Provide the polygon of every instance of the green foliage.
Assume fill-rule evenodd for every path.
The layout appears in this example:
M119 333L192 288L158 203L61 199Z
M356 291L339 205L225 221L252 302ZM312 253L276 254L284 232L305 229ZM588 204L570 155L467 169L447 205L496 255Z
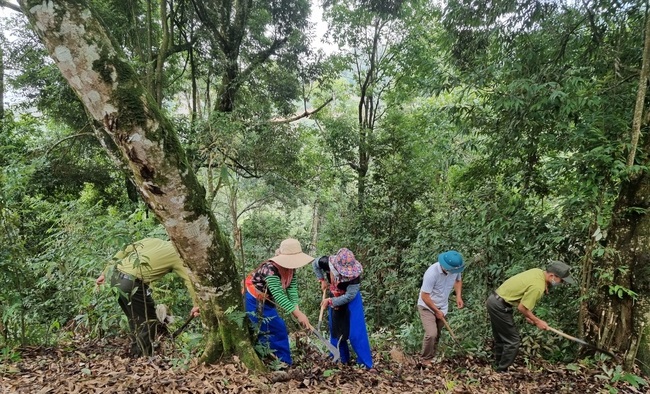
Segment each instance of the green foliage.
M286 217L279 212L277 213L256 212L249 217L242 225L242 231L246 236L247 243L246 252L246 261L250 263L248 269L252 269L256 267L262 262L275 254L275 250L279 247L281 241L286 238L290 225Z
M49 343L66 340L66 331L102 335L121 320L121 313L116 313L114 301L100 298L94 291L94 278L98 276L110 254L136 236L144 235L156 225L144 210L136 211L130 217L111 204L125 202L120 178L114 179L109 176L97 183L81 182L92 170L100 174L99 160L95 162L95 168L78 166L78 175L71 179L64 176L54 183L61 171L47 177L38 175L51 163L60 160L60 165L72 168L89 159L84 150L51 150L52 160L33 160L39 138L46 140L36 119L27 117L7 127L0 136L6 157L13 159L3 167L0 176L0 235L5 246L0 253L2 291L0 291L3 338L8 344ZM56 136L56 129L50 133Z
M323 377L327 378L333 375L338 371L334 369L328 369L323 371Z
M624 296L627 296L633 299L637 298L638 294L630 289L620 285L610 285L608 291L610 295L615 295L620 298L624 298Z
M6 87L11 88L16 92L20 92L17 106L24 112L33 112L34 108L60 122L66 124L76 130L81 130L87 126L87 117L81 103L54 64L46 60L46 53L35 32L27 26L26 18L16 17L10 19L4 29L11 34L12 39L5 43L4 64L6 70L17 70L12 73L6 73L5 79Z
M415 307L423 273L445 249L460 250L469 265L464 274L463 309L451 306L448 322L461 337L461 349L454 350L448 335L442 335L446 352L465 351L484 357L490 337L483 304L488 294L510 276L558 258L571 264L577 278L584 258L616 258L617 250L605 242L619 185L631 175L645 173L648 154L640 147L636 165L628 169L624 163L639 66L645 12L639 4L572 4L500 1L489 3L462 0L448 2L443 10L416 1L325 1L325 18L332 23L328 36L341 46L342 55L326 59L310 51L306 37L308 1L234 2L233 7L252 5L242 26L227 25L239 10L221 2L177 3L171 16L175 53L165 60L163 82L165 101L193 168L199 172L216 215L230 233L241 227L243 246L242 276L273 254L280 241L290 236L300 239L304 249L316 255L331 254L343 246L351 249L364 266L362 292L374 349L384 356L387 345L397 343L412 354L419 349L422 333ZM115 172L93 136L77 99L52 65L44 61L35 35L14 21L15 38L7 52L7 68L19 70L8 82L41 111L40 117L9 113L0 133L0 237L0 304L5 358L12 358L13 344L69 341L69 332L106 336L126 327L110 291L95 293L93 280L119 247L149 234L165 235L147 209L128 198L123 174ZM162 40L157 9L148 14L142 2L92 1L148 90L154 85L152 64ZM577 288L563 287L546 294L534 312L553 326L576 332L578 304L594 297L593 287L579 297ZM519 321L523 340L522 352L528 361L543 357L561 362L574 358L577 346ZM593 277L614 297L641 299L639 290L615 280L635 273L596 266ZM181 281L170 278L155 285L154 297L179 312L190 309ZM311 317L317 316L320 292L309 267L297 271L303 310ZM333 95L336 99L310 119L290 124L267 122L324 101ZM620 381L640 388L646 381L618 369L603 369L612 391ZM187 334L176 366L187 366L199 340ZM230 52L211 23L223 23L238 50ZM368 99L378 111L366 118L359 111L361 86ZM131 105L123 110L142 122L139 100L130 91ZM232 109L215 102L234 90ZM241 325L244 313L230 308L226 315ZM648 214L645 206L625 210L636 218ZM359 171L360 156L368 157L368 171ZM358 202L359 181L365 185L363 205ZM261 56L276 41L273 56ZM301 107L294 102L304 95Z
M619 364L615 368L610 368L603 364L602 369L604 374L596 375L596 377L609 382L607 386L609 393L615 394L620 392L617 383L627 383L637 389L648 386L648 382L644 379L632 373L625 372Z
M396 337L399 341L400 347L406 352L410 354L415 354L421 349L422 345L422 340L424 332L422 327L416 323L406 323L399 327L398 333L397 331Z
M175 341L180 342L181 346L175 349L174 355L171 360L171 363L174 369L187 371L191 367L192 361L196 359L201 349L201 345L204 340L203 336L198 334L192 334L185 332Z
M224 313L228 319L237 324L240 328L243 327L246 322L246 313L242 311L238 311L233 307L228 308Z

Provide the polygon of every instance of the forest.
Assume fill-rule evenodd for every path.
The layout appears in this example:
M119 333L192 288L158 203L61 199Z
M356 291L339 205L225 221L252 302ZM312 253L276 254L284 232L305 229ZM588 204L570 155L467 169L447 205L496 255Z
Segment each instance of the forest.
M641 393L650 390L650 157L648 86L650 71L650 2L621 0L240 0L0 0L0 393L144 392L294 392ZM329 360L325 347L290 315L281 313L289 328L294 365L287 370L259 352L245 314L242 285L247 275L272 256L287 237L299 240L304 252L317 259L348 247L363 266L361 286L367 330L377 373ZM175 316L171 332L190 322L177 337L160 339L153 356L134 360L125 355L130 327L112 286L95 282L106 267L115 265L115 253L148 236L171 241L191 274L192 292L177 275L167 275L151 285L152 297ZM549 288L533 313L566 336L528 324L521 313L513 313L522 342L512 373L496 374L491 366L494 340L485 301L507 278L533 268L545 269L552 260L567 263L577 284ZM418 361L424 332L417 305L424 272L447 250L460 251L467 266L462 274L463 309L457 307L452 293L435 365L427 369ZM310 264L295 271L301 310L316 327L322 291ZM186 320L194 304L200 308L200 317Z

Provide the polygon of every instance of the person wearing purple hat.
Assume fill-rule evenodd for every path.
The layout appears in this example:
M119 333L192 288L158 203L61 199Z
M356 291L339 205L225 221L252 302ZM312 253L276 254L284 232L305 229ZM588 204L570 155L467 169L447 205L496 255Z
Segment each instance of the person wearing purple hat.
M448 300L451 290L455 291L457 308L463 308L464 304L462 298L462 278L461 274L465 268L464 260L459 252L452 250L439 254L438 261L430 266L424 274L417 305L425 333L423 338L421 354L424 364L429 365L433 362L445 317L448 312Z
M324 299L321 304L321 308L328 307L329 311L329 326L331 334L330 342L340 350L341 362L346 364L350 359L350 353L348 345L348 339L357 356L357 363L364 365L369 371L374 371L372 357L365 320L365 316L360 288L361 276L363 269L361 265L350 250L346 248L341 248L336 255L319 257L313 261L312 265L317 278L320 282L323 290L329 289L329 297Z
M496 364L495 368L497 372L505 372L515 359L521 342L518 330L513 320L513 312L516 308L526 319L529 323L535 325L542 330L548 330L548 324L543 320L537 317L532 311L543 295L548 292L548 288L564 283L576 283L570 274L570 266L560 261L551 261L546 270L535 268L517 274L508 279L489 296L486 302L486 306L489 314L494 340L494 353Z

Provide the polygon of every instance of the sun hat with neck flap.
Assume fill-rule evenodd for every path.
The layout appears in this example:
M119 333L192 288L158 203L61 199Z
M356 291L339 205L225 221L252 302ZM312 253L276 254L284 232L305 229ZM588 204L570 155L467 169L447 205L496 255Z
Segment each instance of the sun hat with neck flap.
M280 266L289 269L294 269L299 268L313 261L314 258L302 252L302 249L299 241L295 239L289 238L282 241L276 255L270 259Z
M464 272L465 265L461 254L455 250L451 250L446 252L439 254L438 261L444 270L452 274Z
M329 262L339 274L346 278L355 278L361 275L363 270L361 265L356 259L352 251L346 248L341 248L337 253L337 254L329 257Z

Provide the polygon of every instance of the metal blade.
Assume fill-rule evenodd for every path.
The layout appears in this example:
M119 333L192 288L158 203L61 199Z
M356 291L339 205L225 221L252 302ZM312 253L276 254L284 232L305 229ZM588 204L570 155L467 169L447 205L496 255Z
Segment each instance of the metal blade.
M559 330L549 326L548 330L553 332L567 339L571 340L580 344L591 348L595 350L605 354L617 360L617 356L607 350L600 348L581 339L574 337L563 332Z
M312 333L326 346L328 350L333 356L333 362L336 362L340 360L340 352L338 348L333 345L320 334L320 332L315 329L311 329Z
M179 334L183 332L185 329L191 322L194 318L195 316L192 315L186 320L184 324L173 333L172 334L172 339L176 338Z

